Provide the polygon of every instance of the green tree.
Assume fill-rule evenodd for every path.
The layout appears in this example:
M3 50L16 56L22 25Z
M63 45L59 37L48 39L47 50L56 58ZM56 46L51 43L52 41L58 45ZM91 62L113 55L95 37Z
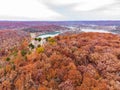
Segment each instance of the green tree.
M46 39L46 41L50 40L48 39L52 37L48 37L44 39Z
M10 61L10 58L8 57L7 56L6 61Z
M41 38L38 38L39 43L41 40Z
M24 56L28 53L27 52L26 50L22 50L21 53L22 56Z
M35 41L39 41L40 43L41 39L42 38L35 38Z
M36 47L31 43L30 45L29 43L29 47L33 49Z

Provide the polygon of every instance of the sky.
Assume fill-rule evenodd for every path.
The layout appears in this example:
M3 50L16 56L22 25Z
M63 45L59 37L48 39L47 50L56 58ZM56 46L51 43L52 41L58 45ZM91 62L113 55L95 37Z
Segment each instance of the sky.
M0 0L0 20L7 20L24 21L60 21L71 21L78 20L76 21L91 20L120 20L120 0Z

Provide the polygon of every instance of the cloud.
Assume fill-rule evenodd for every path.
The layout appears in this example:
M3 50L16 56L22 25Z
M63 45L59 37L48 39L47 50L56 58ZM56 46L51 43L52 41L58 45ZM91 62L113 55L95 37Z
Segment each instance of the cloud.
M120 0L0 0L0 20L41 20L39 21L48 20L46 21L53 20L119 20L120 18Z
M86 11L93 10L97 8L98 8L109 5L115 2L113 1L115 0L103 0L105 1L101 0L92 0L90 1L86 0L82 0L83 2L82 3L78 3L78 5L76 5L74 9L77 11Z
M115 2L115 0L50 0L52 1L48 0L45 0L43 1L49 5L58 7L57 6L59 7L64 6L73 5L72 7L68 7L70 8L77 11L87 11L101 7L107 5L111 4Z
M12 20L10 19L14 20L13 16L14 18L15 16L15 20L19 20L20 18L20 21L22 17L23 19L21 20L49 20L56 19L61 17L63 16L58 13L48 8L43 4L42 3L38 3L38 1L36 0L0 0L0 19L7 19L8 21L8 19ZM18 18L18 19L16 18L17 16ZM11 17L13 18L10 18Z
M66 20L116 20L120 19L120 1L118 0L51 0L49 3L49 0L45 0L43 1L45 5L46 5L53 10L54 10L59 13L63 15L64 16Z

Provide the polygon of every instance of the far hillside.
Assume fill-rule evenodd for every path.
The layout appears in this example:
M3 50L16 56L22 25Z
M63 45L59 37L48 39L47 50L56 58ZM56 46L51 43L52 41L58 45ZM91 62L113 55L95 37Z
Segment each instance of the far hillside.
M22 29L23 31L32 32L30 33L37 32L43 32L41 33L45 32L48 32L59 31L63 30L61 31L68 30L69 30L69 28L58 25L40 25L38 26L33 26L26 28Z

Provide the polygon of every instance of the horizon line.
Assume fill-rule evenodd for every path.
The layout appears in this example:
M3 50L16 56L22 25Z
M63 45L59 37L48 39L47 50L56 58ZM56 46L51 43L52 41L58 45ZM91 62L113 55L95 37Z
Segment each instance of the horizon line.
M83 22L88 21L120 21L120 20L41 20L43 21L37 20L0 20L0 22L78 22L81 21L79 22L85 21Z

